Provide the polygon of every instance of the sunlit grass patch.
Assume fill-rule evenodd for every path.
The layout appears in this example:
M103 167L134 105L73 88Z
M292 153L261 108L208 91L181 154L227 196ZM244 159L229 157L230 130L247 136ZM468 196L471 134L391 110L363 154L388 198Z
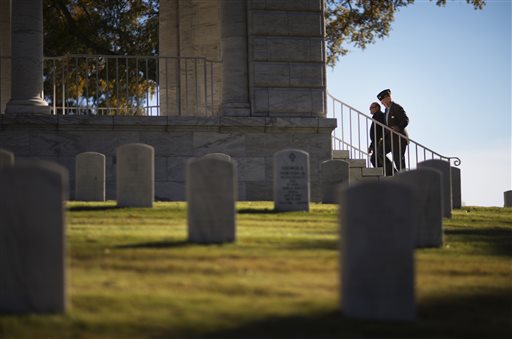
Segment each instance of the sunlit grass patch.
M312 204L311 212L275 213L272 202L241 202L237 204L237 241L231 244L206 246L187 243L186 204L181 202L156 202L154 208L117 208L114 201L100 203L69 202L67 206L68 290L70 308L66 315L0 316L0 338L192 338L201 337L224 338L333 338L346 337L369 338L392 337L422 338L429 337L506 337L511 332L512 302L512 211L507 209L468 207L454 211L452 219L445 219L445 245L438 249L421 249L416 251L416 292L418 304L418 321L411 323L388 323L351 320L343 317L338 309L339 269L338 208L334 205Z

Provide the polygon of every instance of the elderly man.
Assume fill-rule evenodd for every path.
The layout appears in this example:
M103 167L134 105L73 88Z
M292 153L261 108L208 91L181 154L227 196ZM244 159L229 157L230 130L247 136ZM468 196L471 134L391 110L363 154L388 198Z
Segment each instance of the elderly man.
M384 153L392 152L394 163L398 171L406 169L405 154L408 143L406 128L409 122L409 120L404 109L398 104L392 101L390 89L385 89L376 96L385 107L385 123L391 130L392 137L386 136L385 139L385 150L382 154L377 156L384 156ZM386 175L391 175L394 173L386 173Z

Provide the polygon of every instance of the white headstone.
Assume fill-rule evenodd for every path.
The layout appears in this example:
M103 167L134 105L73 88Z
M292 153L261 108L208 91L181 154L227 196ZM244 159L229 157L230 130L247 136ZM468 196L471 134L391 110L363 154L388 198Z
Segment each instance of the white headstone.
M310 195L309 162L309 154L305 151L294 149L285 149L274 154L274 174L273 178L274 186L274 202L275 210L280 211L309 211Z
M234 242L236 237L236 203L237 181L236 168L234 162L227 160L214 157L205 157L207 158L193 159L189 160L187 165L186 186L186 191L188 206L188 238L190 242L204 244Z
M75 164L76 164L75 173L76 171L75 186L75 200L90 201L105 201L105 155L94 152L85 152L77 155Z
M449 162L437 159L433 159L418 163L417 168L432 168L436 169L440 171L442 175L442 181L443 203L443 216L447 218L451 218L452 204L452 195L451 172L451 167Z
M414 196L414 204L418 209L415 211L416 227L415 235L417 248L432 247L441 247L443 243L443 225L442 220L443 216L442 212L443 200L441 181L441 172L432 168L422 168L414 170L402 172L390 178L390 180L402 183L407 185L413 190Z
M14 164L14 153L11 152L7 150L1 149L0 150L0 168L8 166L13 166Z
M117 161L116 168L117 175L116 180L117 202L119 207L152 207L154 199L154 184L155 180L154 161L154 147L140 143L124 144L118 148L116 154Z
M7 167L0 170L0 313L55 313L66 312L65 276L65 215L64 200L67 196L68 175L64 168L55 164L42 162L20 166Z
M340 190L343 185L348 186L349 182L350 166L349 162L342 160L328 160L321 163L321 177L322 199L322 203L339 203Z
M367 182L352 186L343 191L340 204L341 270L341 308L344 315L354 318L373 320L414 320L416 315L414 279L414 207L412 190L405 185L387 181L377 183Z

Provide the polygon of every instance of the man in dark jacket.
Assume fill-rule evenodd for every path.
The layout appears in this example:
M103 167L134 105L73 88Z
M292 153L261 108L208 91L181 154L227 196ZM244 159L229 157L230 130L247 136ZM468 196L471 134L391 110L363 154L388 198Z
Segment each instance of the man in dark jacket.
M385 123L391 130L392 137L385 137L385 150L386 154L392 151L394 163L398 171L400 171L406 168L405 155L408 142L406 129L405 129L409 122L409 120L403 107L392 101L390 89L385 89L378 94L377 97L385 107ZM385 174L389 175L391 174L387 173Z
M385 114L381 111L381 107L379 103L373 102L370 106L370 111L372 115L372 119L374 120L371 125L369 132L371 142L368 149L368 153L370 154L370 161L374 167L382 167L383 159L386 165L386 173L392 173L392 163L387 156L384 156L382 147L383 137L383 132L385 132L383 125L386 125L385 120ZM377 154L380 152L382 154ZM377 150L375 149L377 146Z

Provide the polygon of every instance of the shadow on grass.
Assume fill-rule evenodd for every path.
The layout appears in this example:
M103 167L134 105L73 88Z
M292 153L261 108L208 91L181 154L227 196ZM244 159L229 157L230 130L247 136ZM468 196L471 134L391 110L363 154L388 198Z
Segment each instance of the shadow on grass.
M511 303L512 299L512 294L510 291L504 295L499 293L483 295L448 297L433 300L419 308L417 320L412 322L357 320L348 318L339 311L333 311L308 315L300 315L268 318L231 329L207 334L196 338L226 339L233 338L256 339L289 338L297 339L360 338L507 338L512 328L512 324L509 320L512 315Z
M244 208L237 210L238 215L239 214L275 214L282 213L272 208L272 209L269 208L261 209Z
M315 240L299 241L297 240L292 243L285 243L280 246L280 248L285 249L312 250L339 250L339 244L338 240L324 239L313 239Z
M122 209L122 207L119 207L115 205L111 205L109 206L72 206L68 207L68 210L71 211L102 211L109 210Z
M114 247L120 249L162 249L179 248L192 246L196 244L186 241L159 241L157 242L152 242L140 243L121 245Z
M496 255L512 257L512 231L504 228L471 229L450 228L444 231L446 235L455 237L452 241L457 241L457 237L464 237L464 242L484 242L488 244L492 250L492 254Z

